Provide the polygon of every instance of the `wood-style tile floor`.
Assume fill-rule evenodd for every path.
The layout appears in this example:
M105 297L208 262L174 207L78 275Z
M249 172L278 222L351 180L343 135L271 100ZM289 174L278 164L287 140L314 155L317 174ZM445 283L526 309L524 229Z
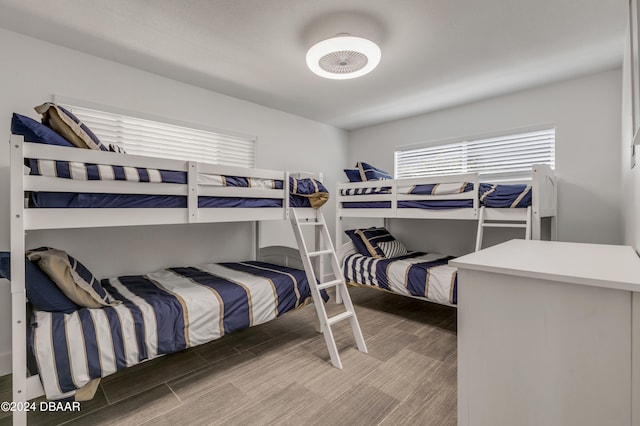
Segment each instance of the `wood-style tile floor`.
M235 333L205 345L138 365L103 379L94 399L82 404L80 413L30 413L28 420L30 425L204 425L441 425L456 425L456 309L365 288L351 288L350 291L368 348L369 354L358 352L347 321L333 327L344 366L342 370L332 368L322 335L314 332L315 312L313 306L308 306L268 323ZM0 377L0 401L10 400L10 376ZM0 425L11 424L10 416L0 412ZM330 311L339 312L343 308L333 303L327 305Z

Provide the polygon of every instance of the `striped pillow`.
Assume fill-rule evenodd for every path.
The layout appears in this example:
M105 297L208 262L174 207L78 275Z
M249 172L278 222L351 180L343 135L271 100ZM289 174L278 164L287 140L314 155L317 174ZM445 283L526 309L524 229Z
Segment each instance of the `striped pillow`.
M74 258L61 250L43 247L38 249L28 251L27 258L36 263L42 271L46 273L67 297L79 306L90 308L99 308L105 306L111 306L119 304L122 301L115 300L104 290L99 281L87 268Z
M360 174L361 180L362 181L389 180L393 177L388 173L369 164L364 162L359 162L355 165Z
M383 253L385 258L393 258L403 256L408 254L408 252L404 245L398 240L391 241L384 241L379 243L378 246Z
M109 151L109 149L103 145L95 134L73 114L66 109L51 102L47 102L34 108L40 114L42 114L42 122L54 130L77 147L82 148L86 148L94 150Z
M375 228L361 229L356 231L356 235L360 236L366 248L371 256L377 258L383 258L384 254L379 246L381 242L390 241L394 241L395 239L385 227Z

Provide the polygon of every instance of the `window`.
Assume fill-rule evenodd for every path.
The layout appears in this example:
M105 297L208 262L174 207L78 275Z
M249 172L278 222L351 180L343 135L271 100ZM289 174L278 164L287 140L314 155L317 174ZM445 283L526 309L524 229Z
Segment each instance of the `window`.
M547 164L555 168L555 128L531 131L494 137L460 141L451 143L396 150L395 155L395 178L407 178L477 172L482 178L496 181L525 179L530 177L531 165L536 164Z
M197 161L250 168L255 167L255 151L256 137L193 128L188 125L177 125L151 119L138 118L134 116L104 111L99 108L88 108L58 99L58 103L68 109L90 128L105 145L113 144L122 148L129 154L160 157L190 161Z

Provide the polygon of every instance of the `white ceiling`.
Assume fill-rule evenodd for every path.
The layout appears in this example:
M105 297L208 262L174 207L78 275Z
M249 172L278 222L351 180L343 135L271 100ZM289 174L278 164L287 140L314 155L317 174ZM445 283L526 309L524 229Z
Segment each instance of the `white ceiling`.
M621 65L625 37L627 0L218 0L0 0L0 26L12 30L228 95L348 129L352 129L443 108L600 70L611 69ZM322 79L308 71L305 62L306 50L314 43L338 33L348 33L373 39L382 48L382 59L378 68L362 78L338 81Z

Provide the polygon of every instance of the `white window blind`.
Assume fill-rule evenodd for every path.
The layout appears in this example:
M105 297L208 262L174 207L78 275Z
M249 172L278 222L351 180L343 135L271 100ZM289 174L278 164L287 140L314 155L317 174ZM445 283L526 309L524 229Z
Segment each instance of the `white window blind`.
M113 144L122 148L129 154L160 157L190 161L196 161L252 168L255 167L255 138L209 131L140 118L61 103L61 105L68 109L93 131L103 144L107 146Z
M496 181L525 179L530 177L531 165L536 164L547 164L555 168L555 128L547 129L472 140L468 140L432 146L409 149L402 149L395 152L395 178L403 178L445 175L476 172L483 178Z

